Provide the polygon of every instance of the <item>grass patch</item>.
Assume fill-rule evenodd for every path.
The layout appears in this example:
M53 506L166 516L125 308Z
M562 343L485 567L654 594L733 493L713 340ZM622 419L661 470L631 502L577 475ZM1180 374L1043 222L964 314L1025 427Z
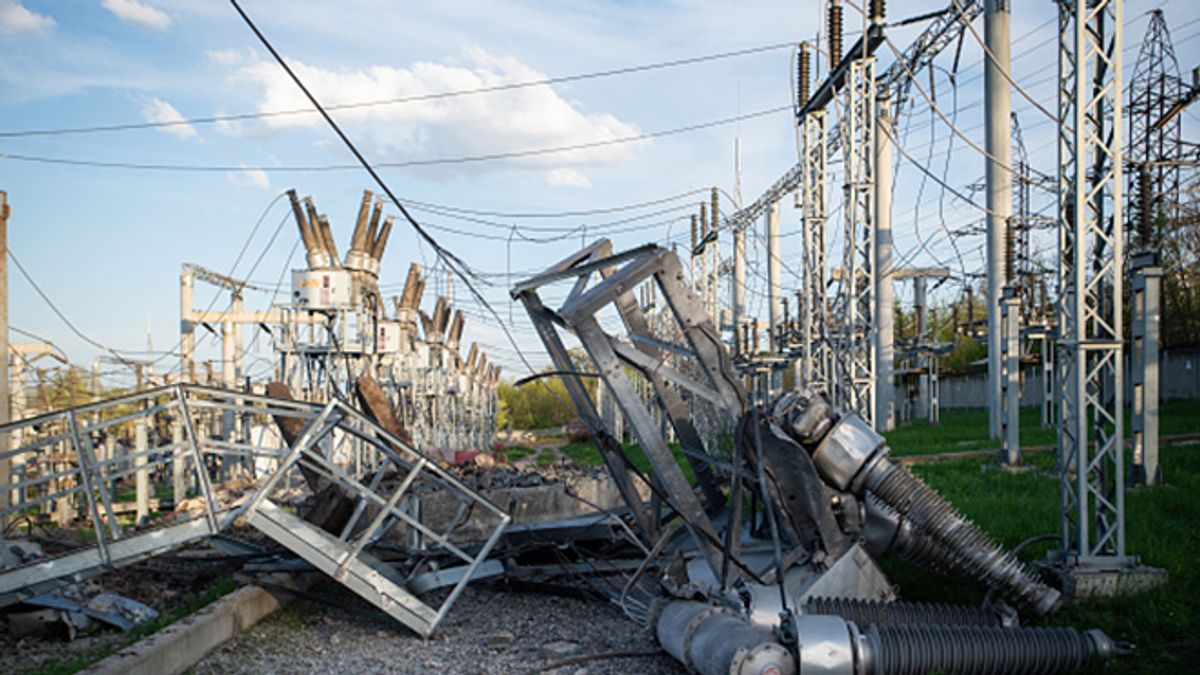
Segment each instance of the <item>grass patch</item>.
M536 460L536 465L539 467L545 467L553 465L557 462L557 455L552 449L545 449L541 451Z
M78 672L96 663L140 640L200 610L235 590L238 586L232 577L221 577L204 591L188 596L172 608L163 613L156 619L126 633L121 640L87 651L41 664L38 668L27 672L33 675L65 675Z
M522 459L532 455L536 452L534 449L527 446L510 446L504 449L504 453L506 457L510 462Z
M583 467L595 467L605 465L602 456L598 448L593 441L572 443L562 448L561 452L569 458L575 465ZM631 442L622 443L622 450L632 465L644 473L650 473L650 462L639 444ZM695 485L695 478L694 473L678 443L670 443L669 447L676 461L680 466L689 483Z
M1200 537L1196 536L1195 524L1198 512L1194 495L1200 488L1200 450L1187 446L1164 447L1161 451L1165 484L1150 490L1127 491L1127 551L1147 564L1168 570L1169 581L1157 589L1135 595L1080 600L1048 620L1049 624L1102 629L1115 639L1136 644L1136 654L1088 670L1094 673L1145 673L1190 672L1200 661L1200 614L1195 608L1200 599ZM1017 474L981 467L979 460L964 460L916 466L913 470L956 505L967 516L1009 548L1032 536L1058 531L1058 480L1053 471L1053 456L1047 453L1028 458L1035 471ZM953 582L890 557L880 563L907 600L978 604L984 595L977 586ZM1027 561L1039 558L1056 543L1032 546L1023 556Z
M942 409L941 414L941 425L931 427L926 420L916 420L884 434L895 456L999 449L999 441L988 437L987 411L976 409ZM1164 436L1196 433L1200 432L1200 401L1173 401L1161 405L1160 420L1160 434ZM1056 444L1056 429L1041 429L1040 408L1028 407L1020 410L1020 439L1023 447ZM1127 437L1130 429L1129 415L1127 411L1125 426Z

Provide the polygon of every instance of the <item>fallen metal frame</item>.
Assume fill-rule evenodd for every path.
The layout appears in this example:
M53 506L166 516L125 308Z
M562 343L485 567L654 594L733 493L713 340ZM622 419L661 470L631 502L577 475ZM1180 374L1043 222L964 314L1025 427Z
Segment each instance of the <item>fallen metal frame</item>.
M625 501L641 528L647 544L659 539L658 512L648 509L632 484L632 477L614 435L597 412L557 330L561 328L575 335L599 370L598 376L618 404L650 462L655 495L667 494L672 508L680 515L714 576L721 576L725 551L712 516L725 507L725 497L714 480L703 439L697 431L681 392L715 403L714 407L728 416L729 428L747 407L747 397L717 332L698 298L688 289L678 257L652 244L614 255L610 241L602 239L513 288L513 298L522 302L581 415L593 435ZM647 280L658 288L686 343L683 347L660 345L632 291ZM657 425L650 405L657 405L676 433L686 459L695 474L702 499L693 491ZM558 311L545 308L537 291L546 285L567 280L575 283ZM597 314L609 307L615 308L627 332L627 342L604 330ZM644 402L626 368L649 381L654 393L654 403ZM697 366L698 379L669 364L671 359L687 358Z
M421 635L431 635L492 549L512 518L420 452L338 398L322 405L192 385L173 385L59 411L0 426L0 435L22 430L28 442L2 455L26 465L55 467L53 472L1 486L6 491L44 488L36 498L16 500L0 512L0 518L40 516L40 505L53 502L70 509L72 523L76 520L72 499L81 492L85 503L81 523L90 526L96 543L62 555L0 568L0 608L91 576L218 534L240 517ZM461 560L466 571L438 607L430 607L409 591L403 578L367 551L399 524L420 533L429 544ZM114 505L119 479L171 469L176 487L183 472L204 505L198 516L177 512L170 523L158 526L120 525ZM330 533L290 512L278 498L295 495L292 479L300 466L353 503L353 513ZM231 414L244 421L294 416L305 421L304 430L290 447L282 440L273 448L235 438L205 437L204 426L220 427L222 418ZM444 531L436 531L406 511L401 500L418 487L445 491L459 499L459 508ZM96 457L97 436L131 424L159 429L160 443L120 457ZM217 483L230 459L262 457L274 457L276 466L238 493ZM456 532L472 514L484 523L484 542L466 542ZM336 460L340 448L359 445L354 462ZM160 433L169 425L173 433Z

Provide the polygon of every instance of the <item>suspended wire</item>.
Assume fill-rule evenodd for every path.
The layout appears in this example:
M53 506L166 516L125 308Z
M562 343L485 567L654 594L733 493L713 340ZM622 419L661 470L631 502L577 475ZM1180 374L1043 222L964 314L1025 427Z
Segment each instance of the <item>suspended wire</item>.
M9 257L16 266L23 277L57 317L78 337L87 343L110 354L118 361L136 371L138 364L122 356L115 350L95 340L83 332L66 316L33 278L10 247L7 252Z
M237 0L230 0L231 4L254 34L325 119L329 125L397 208L421 238L433 248L441 262L452 272L462 280L471 294L486 307L488 311L496 320L523 363L532 371L534 370L513 335L494 308L486 301L468 276L469 268L455 255L441 246L432 235L428 233L397 198L386 183L300 79L291 69L269 41L240 6Z
M464 96L507 91L587 80L671 68L792 48L791 42L764 45L717 53L579 74L536 79L451 91L411 95L394 98L326 105L326 111L347 110L421 102ZM258 119L315 114L317 110L306 108L300 109L240 113L152 122L144 122L49 129L40 129L0 132L0 138L12 138L136 130L220 123Z
M609 139L567 145L453 157L435 158L375 163L378 168L399 168L474 163L533 157L637 142L693 132L768 116L791 110L789 105L663 130ZM341 164L286 166L209 165L191 164L145 163L40 156L0 151L0 158L25 162L97 168L151 171L165 171L198 173L260 171L267 173L311 173L355 170L361 168L359 164Z

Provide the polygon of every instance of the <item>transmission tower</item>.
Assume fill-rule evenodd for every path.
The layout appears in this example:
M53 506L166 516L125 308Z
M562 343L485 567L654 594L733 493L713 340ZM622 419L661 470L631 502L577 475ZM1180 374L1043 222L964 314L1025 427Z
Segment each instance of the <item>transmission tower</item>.
M1181 77L1169 31L1162 10L1151 10L1150 21L1130 80L1127 112L1129 120L1128 159L1135 170L1145 164L1150 176L1150 208L1145 210L1155 220L1177 221L1179 214L1180 167L1176 163L1182 159L1181 122L1178 114L1164 124L1157 124L1175 104L1183 98L1188 89ZM1138 171L1130 169L1127 198L1127 213L1131 218L1139 213ZM1151 241L1141 241L1141 246L1151 246Z
M1034 294L1036 272L1031 253L1031 232L1032 228L1031 207L1031 170L1017 113L1013 112L1011 116L1011 131L1013 148L1015 188L1013 192L1012 225L1012 254L1015 259L1015 278L1009 278L1009 284L1017 288L1026 317L1033 316L1035 307Z
M1058 366L1062 392L1058 439L1061 509L1061 568L1077 582L1093 571L1129 568L1135 561L1126 555L1124 505L1122 349L1123 329L1123 187L1121 64L1123 0L1059 0L1058 186L1059 292L1058 314L1060 331Z

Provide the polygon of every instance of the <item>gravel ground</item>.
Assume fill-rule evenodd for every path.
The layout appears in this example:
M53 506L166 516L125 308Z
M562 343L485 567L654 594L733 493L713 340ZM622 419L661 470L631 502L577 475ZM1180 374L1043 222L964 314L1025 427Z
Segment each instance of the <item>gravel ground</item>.
M319 593L336 601L326 605L297 600L227 644L193 668L195 674L336 672L345 673L533 673L566 655L611 652L647 652L657 650L656 640L623 615L616 606L565 597L468 587L433 637L426 642L341 588L320 588ZM652 656L597 659L566 666L548 672L582 675L637 673L681 674L685 671L669 656L661 652ZM548 656L558 646L557 656Z

